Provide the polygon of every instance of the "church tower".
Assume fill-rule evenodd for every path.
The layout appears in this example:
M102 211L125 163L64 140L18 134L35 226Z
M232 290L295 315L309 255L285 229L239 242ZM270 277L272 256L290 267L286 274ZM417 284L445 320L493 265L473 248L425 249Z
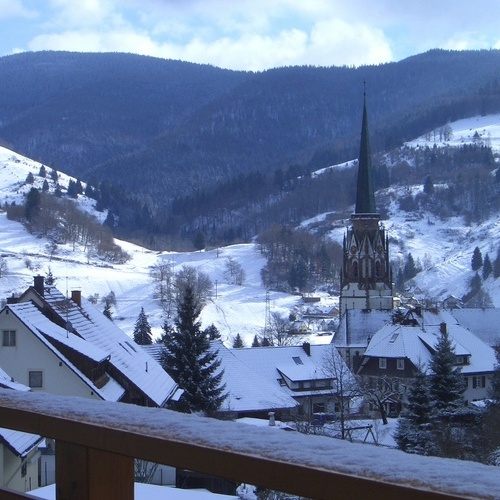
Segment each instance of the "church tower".
M389 262L389 252L388 239L380 222L380 216L376 211L370 148L365 93L364 100L358 173L355 212L351 217L351 225L348 229L343 241L343 266L341 276L340 311L342 315L348 309L376 310L391 310L393 306L393 292L392 277Z

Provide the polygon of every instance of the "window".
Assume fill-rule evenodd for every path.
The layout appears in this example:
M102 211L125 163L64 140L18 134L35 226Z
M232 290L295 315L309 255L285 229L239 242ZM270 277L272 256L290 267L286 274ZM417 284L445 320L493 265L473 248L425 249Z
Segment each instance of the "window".
M325 403L323 402L318 402L313 404L313 413L324 413L326 410Z
M39 388L43 387L43 375L41 370L38 370L34 371L29 371L29 387L34 388Z
M379 369L386 369L387 367L387 359L385 358L379 358Z
M473 388L485 388L486 386L486 377L484 376L473 376L472 379L472 384Z
M302 365L303 363L300 357L298 356L294 357L292 357L292 358L297 365Z
M2 345L5 346L16 346L16 331L14 330L3 330L3 338Z
M397 369L400 370L404 370L405 366L404 365L404 361L406 360L402 359L397 359Z

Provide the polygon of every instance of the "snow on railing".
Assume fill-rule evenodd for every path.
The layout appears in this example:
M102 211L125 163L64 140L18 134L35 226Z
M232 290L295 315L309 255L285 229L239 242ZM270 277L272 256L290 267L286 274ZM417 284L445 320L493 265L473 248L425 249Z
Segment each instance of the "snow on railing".
M500 476L498 468L486 466L478 463L413 455L372 445L351 443L320 436L313 436L279 430L275 427L258 427L178 413L163 409L36 393L21 393L0 389L0 426L37 434L56 439L56 475L58 498L107 498L133 499L133 461L134 457L295 494L310 498L326 499L338 497L433 498L459 497L492 498L500 492Z

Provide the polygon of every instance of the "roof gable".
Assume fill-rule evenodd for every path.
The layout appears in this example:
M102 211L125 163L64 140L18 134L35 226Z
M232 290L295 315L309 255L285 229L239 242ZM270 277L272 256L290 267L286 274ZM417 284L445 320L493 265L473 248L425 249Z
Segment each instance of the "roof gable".
M54 286L44 288L43 300L61 320L67 320L71 323L71 327L83 340L107 353L110 357L110 363L153 402L159 406L163 406L173 395L177 389L177 385L161 366L111 321L86 300L82 297L80 306L68 299Z

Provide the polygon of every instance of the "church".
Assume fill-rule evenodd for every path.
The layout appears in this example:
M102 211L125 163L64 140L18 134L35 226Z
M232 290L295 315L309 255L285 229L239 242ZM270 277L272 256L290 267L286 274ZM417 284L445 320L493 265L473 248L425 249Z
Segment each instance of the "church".
M494 341L487 321L473 321L479 316L476 309L438 310L427 311L419 306L406 311L394 309L395 297L392 272L390 264L389 240L376 208L370 147L366 94L364 99L355 207L343 243L343 259L340 283L340 322L332 341L352 372L358 375L388 380L410 381L418 371L428 372L428 364L442 331L448 332L455 350L456 366L460 368L466 383L465 399L469 403L487 398L489 385L496 361L494 347L498 342L498 338ZM500 324L500 309L487 310L498 319L494 324Z

